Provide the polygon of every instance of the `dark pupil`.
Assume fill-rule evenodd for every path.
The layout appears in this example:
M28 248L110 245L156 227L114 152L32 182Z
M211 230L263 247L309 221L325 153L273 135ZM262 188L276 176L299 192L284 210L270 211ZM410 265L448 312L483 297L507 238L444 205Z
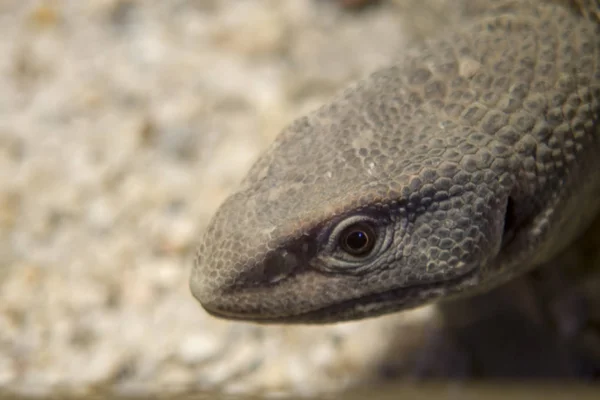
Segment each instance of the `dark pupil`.
M365 255L373 249L375 239L373 230L367 226L355 226L346 230L346 231L342 236L342 247L347 252L354 255Z
M369 239L366 233L362 231L354 231L349 233L346 240L348 247L355 250L359 250L367 246Z

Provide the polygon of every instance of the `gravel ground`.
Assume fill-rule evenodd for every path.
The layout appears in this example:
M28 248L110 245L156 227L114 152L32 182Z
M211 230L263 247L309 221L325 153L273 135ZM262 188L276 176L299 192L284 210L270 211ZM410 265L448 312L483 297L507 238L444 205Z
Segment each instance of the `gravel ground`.
M63 384L85 390L113 385L147 387L195 385L232 392L307 393L339 389L375 379L381 367L376 362L392 350L407 358L434 314L430 308L380 319L322 327L264 327L212 319L192 299L187 284L196 241L217 206L236 185L257 155L292 118L319 105L345 84L373 70L410 39L425 34L436 11L435 1L424 2L415 13L397 1L359 13L343 12L329 1L233 0L61 0L52 1L0 0L0 235L0 386L44 392Z

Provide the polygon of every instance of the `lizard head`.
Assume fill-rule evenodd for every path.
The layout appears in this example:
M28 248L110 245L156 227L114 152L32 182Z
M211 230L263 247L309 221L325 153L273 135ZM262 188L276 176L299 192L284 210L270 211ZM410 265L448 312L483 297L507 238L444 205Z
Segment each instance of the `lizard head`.
M323 323L364 318L410 308L467 291L486 280L488 262L498 255L502 243L510 177L496 172L505 169L509 157L500 148L492 154L488 149L489 137L449 122L432 121L406 98L409 94L389 90L388 76L373 78L369 85L345 92L329 105L295 122L284 130L249 172L240 189L223 203L209 224L200 246L190 285L193 294L209 313L225 318L280 323Z

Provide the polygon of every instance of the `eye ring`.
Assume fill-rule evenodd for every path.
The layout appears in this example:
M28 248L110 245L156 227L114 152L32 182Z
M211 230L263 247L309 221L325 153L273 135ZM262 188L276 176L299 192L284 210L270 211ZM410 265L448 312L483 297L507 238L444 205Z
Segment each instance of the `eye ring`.
M339 237L339 245L342 250L351 255L357 257L364 257L370 254L374 247L378 239L375 229L369 224L365 222L358 222L347 227L342 231Z
M323 242L324 246L318 249L317 256L311 260L311 266L324 272L335 272L353 275L360 275L372 269L375 263L394 242L395 230L394 220L389 214L372 212L368 214L353 215L334 222L321 231L320 236L316 239ZM349 243L344 238L356 231L365 232L369 242L356 247L358 253L354 250L348 251L344 243ZM405 221L398 221L404 226Z

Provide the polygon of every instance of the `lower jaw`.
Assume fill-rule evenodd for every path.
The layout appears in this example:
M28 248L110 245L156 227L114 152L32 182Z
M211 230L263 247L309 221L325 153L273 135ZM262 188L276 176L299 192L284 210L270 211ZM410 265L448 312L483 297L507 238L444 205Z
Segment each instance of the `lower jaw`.
M378 317L383 315L412 309L435 302L463 295L461 289L469 288L469 294L479 284L479 270L475 267L466 273L458 277L442 281L417 285L390 290L386 292L372 294L356 299L352 299L303 312L295 314L279 315L274 315L239 312L232 312L221 310L214 310L204 307L207 312L213 316L232 320L252 322L262 324L329 324Z

